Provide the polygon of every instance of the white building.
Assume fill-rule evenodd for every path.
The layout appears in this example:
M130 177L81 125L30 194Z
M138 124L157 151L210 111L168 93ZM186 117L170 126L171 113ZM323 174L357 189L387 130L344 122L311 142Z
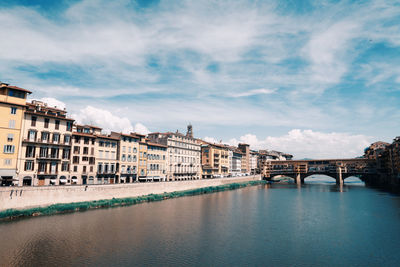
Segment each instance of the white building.
M189 125L187 134L185 135L178 132L174 133L170 132L162 133L150 133L147 138L153 142L167 146L167 181L180 180L195 180L201 178L201 146L197 139L193 138L192 129L191 125Z

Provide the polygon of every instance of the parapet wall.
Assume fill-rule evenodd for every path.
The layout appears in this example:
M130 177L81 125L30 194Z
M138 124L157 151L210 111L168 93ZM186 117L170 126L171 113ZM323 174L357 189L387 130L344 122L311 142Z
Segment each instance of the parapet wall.
M232 183L252 181L261 179L260 175L254 176L212 179L182 181L160 182L127 184L97 185L56 186L34 187L0 187L0 211L11 209L23 209L41 206L46 206L59 203L68 203L88 201L117 198L135 197L144 195L187 190L211 186L215 186Z

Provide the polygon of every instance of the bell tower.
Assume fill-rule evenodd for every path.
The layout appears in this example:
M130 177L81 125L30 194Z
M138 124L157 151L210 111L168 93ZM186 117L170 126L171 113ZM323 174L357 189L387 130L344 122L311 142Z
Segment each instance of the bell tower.
M187 131L186 136L189 137L193 138L193 128L191 124L189 122L189 125L187 127Z

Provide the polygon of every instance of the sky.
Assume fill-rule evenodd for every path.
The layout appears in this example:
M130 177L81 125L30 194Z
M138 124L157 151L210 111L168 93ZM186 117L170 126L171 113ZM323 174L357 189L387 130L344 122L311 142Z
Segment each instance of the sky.
M295 158L348 158L362 155L365 147L377 140L389 142L400 133L400 2L383 0L369 1L256 1L194 1L64 0L54 1L0 0L0 81L32 90L31 99L42 99L54 106L65 108L80 123L96 124L107 130L129 132L186 131L186 125L192 123L195 137L215 142L234 144L241 142L249 143L253 149L273 149L293 154Z

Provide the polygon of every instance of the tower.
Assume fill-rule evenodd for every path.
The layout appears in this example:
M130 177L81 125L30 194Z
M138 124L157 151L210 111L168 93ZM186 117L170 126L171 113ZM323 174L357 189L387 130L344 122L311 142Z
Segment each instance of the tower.
M191 124L189 122L189 125L187 127L187 131L186 136L189 137L193 138L193 128Z

